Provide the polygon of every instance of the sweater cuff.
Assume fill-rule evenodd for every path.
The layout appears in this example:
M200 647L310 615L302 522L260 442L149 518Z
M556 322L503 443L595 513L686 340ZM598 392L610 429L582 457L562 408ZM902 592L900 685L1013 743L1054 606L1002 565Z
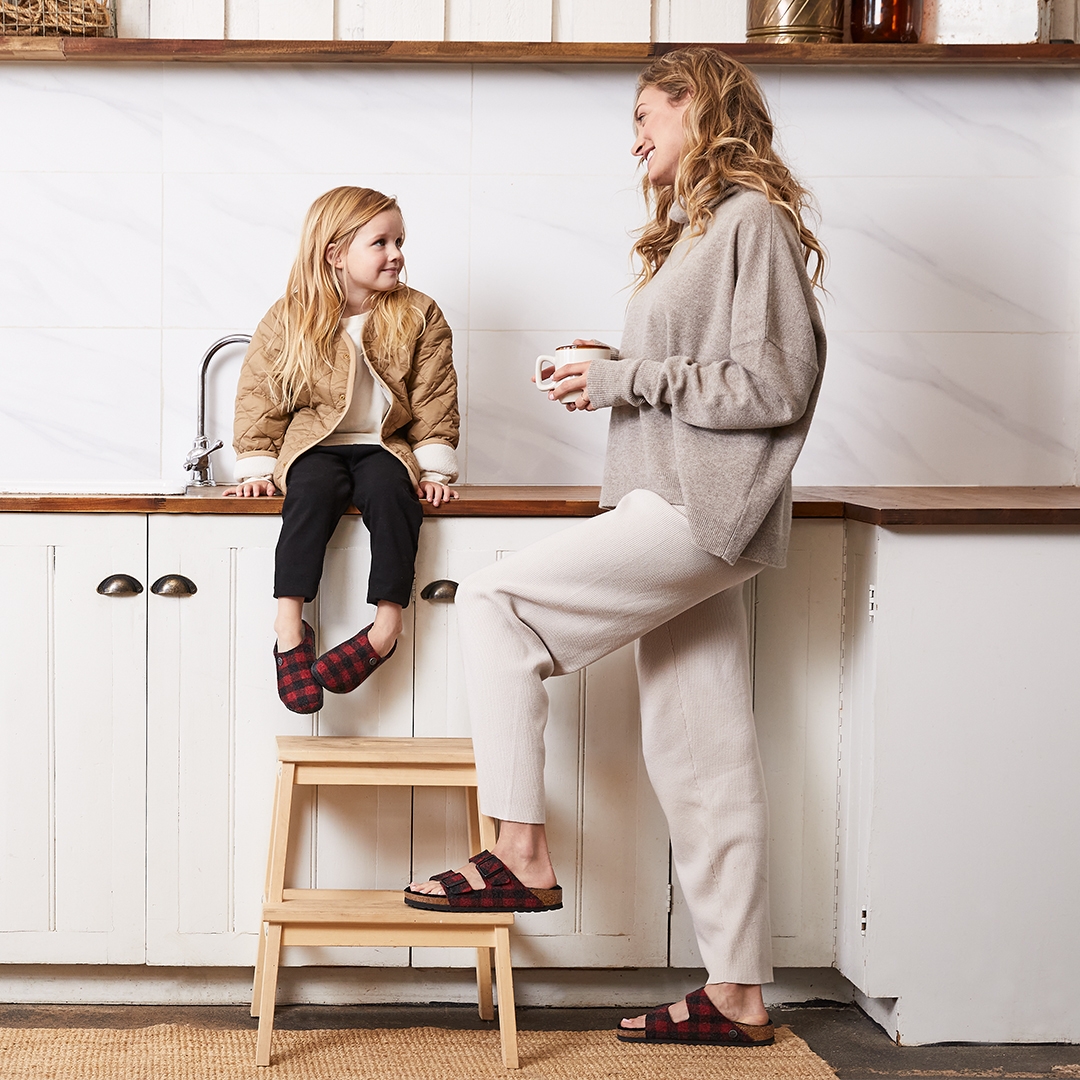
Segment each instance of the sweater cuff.
M431 442L412 448L421 472L420 480L434 483L451 484L458 478L458 467L456 451L446 443Z
M264 455L253 455L240 458L236 463L234 470L234 477L237 484L249 480L271 478L276 468L278 458Z
M593 360L590 365L587 376L587 397L594 408L607 408L627 404L633 373L631 366L619 360Z

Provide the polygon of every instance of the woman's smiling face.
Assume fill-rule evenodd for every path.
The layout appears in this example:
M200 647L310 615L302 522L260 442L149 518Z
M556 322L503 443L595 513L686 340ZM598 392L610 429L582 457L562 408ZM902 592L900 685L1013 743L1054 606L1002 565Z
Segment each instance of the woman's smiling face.
M654 86L646 86L639 95L635 108L634 118L636 135L632 150L634 155L644 160L650 181L655 186L673 184L685 142L683 117L691 99L689 93L676 103L663 91Z

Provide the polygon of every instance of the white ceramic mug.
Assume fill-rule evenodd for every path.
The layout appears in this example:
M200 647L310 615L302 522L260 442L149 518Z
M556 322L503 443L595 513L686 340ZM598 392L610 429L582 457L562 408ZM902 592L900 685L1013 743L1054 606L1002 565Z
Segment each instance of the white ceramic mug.
M535 371L535 382L538 389L547 392L559 384L549 375L544 377L544 366L550 366L554 369L576 361L585 360L606 360L611 358L611 351L608 347L600 345L567 345L556 348L554 356L542 355L537 357ZM583 396L583 390L577 390L558 399L560 404L564 404L577 401Z

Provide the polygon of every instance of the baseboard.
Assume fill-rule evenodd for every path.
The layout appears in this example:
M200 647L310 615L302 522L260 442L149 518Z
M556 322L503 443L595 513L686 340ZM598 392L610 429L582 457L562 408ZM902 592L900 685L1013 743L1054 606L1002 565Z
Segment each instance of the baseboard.
M252 968L172 968L108 965L0 965L0 1002L19 1004L239 1005L251 1002ZM455 1002L475 1002L476 988L473 973L467 969L309 967L280 969L278 1002L304 1004L355 1004ZM650 1006L677 998L703 984L704 971L692 969L520 969L515 972L515 997L519 1005L549 1007L601 1007ZM834 969L777 969L774 982L763 988L767 1005L815 1000L853 1001L853 986Z

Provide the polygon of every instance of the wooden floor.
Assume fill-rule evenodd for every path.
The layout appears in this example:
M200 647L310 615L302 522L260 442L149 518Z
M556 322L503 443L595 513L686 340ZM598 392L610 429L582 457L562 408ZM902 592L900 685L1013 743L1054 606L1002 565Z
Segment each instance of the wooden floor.
M853 1006L829 1004L773 1008L773 1021L787 1025L835 1069L840 1080L880 1080L892 1077L1044 1077L1062 1080L1080 1076L1080 1046L1044 1045L896 1047L884 1032ZM161 1023L184 1023L222 1029L254 1029L257 1024L242 1006L37 1006L0 1004L0 1027L137 1027ZM436 1026L453 1029L485 1029L491 1027L478 1019L475 1006L285 1006L279 1008L275 1024L280 1029L331 1029ZM596 1030L614 1027L627 1010L518 1008L518 1025L521 1030Z

